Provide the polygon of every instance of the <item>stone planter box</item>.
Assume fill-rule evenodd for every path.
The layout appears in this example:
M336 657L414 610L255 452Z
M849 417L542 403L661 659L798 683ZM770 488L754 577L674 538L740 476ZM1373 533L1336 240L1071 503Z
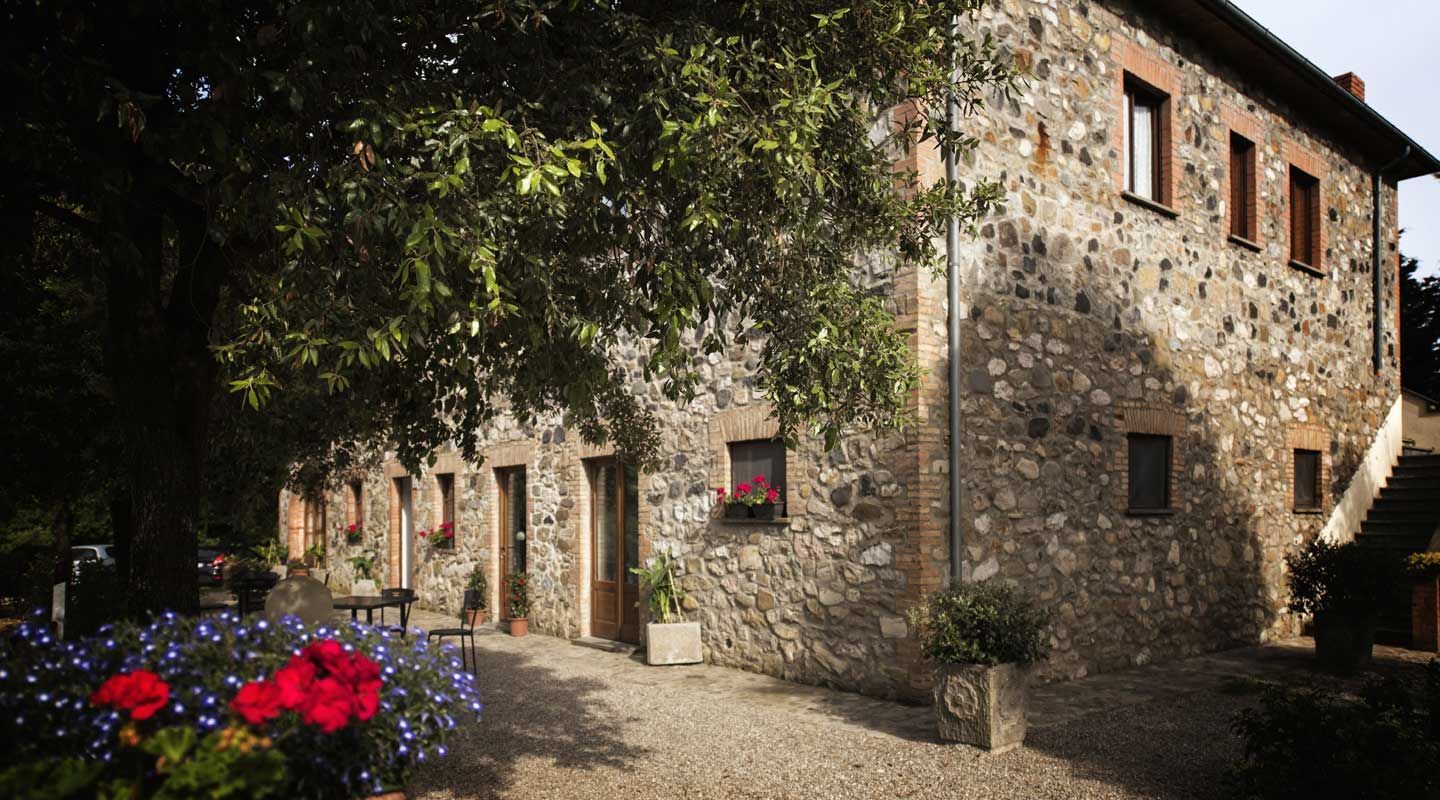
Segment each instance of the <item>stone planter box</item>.
M380 594L379 590L376 583L373 579L357 579L352 583L351 594L358 595L376 596Z
M703 653L701 643L701 630L699 622L663 623L649 623L646 627L646 662L650 665L672 665L702 663Z
M964 743L998 753L1013 749L1023 742L1027 726L1026 714L1032 668L1015 664L1002 664L993 667L963 664L944 664L936 668L933 692L939 736L942 740Z
M1314 614L1313 628L1317 661L1322 669L1340 674L1352 674L1371 660L1378 618L1375 613L1350 613L1327 611Z
M1440 577L1427 577L1416 580L1412 587L1411 649L1429 652L1440 652Z

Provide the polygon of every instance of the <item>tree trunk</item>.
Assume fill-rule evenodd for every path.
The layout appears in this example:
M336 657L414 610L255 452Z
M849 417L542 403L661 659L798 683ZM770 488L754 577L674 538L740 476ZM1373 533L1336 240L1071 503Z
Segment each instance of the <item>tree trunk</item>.
M205 245L205 219L174 212L162 216L160 199L148 197L118 211L129 234L125 251L111 254L107 278L109 325L107 363L115 389L130 517L125 544L125 595L131 615L145 618L167 610L193 614L199 601L196 565L198 512L204 487L203 466L209 428L209 410L218 376L207 338L218 300L221 267Z

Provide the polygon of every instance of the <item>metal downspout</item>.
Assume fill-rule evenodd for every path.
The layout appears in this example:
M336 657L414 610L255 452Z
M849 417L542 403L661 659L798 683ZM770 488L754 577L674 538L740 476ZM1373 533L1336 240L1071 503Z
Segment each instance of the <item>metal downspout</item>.
M1401 155L1375 172L1372 177L1372 220L1373 232L1372 255L1372 297L1373 301L1372 326L1373 345L1372 350L1372 364L1377 375L1383 370L1383 347L1384 325L1382 312L1383 278L1381 269L1383 260L1382 223L1383 178L1384 174L1402 163L1410 156L1412 149L1408 144Z
M949 508L948 531L950 582L959 581L961 573L963 536L961 498L961 439L962 427L961 404L961 295L959 281L959 220L953 212L947 221L946 248L948 305L948 412L949 434L948 462L949 482ZM954 145L945 147L943 156L945 179L953 187L959 179ZM952 86L946 105L946 126L951 133L959 130L959 105ZM955 44L960 34L960 15L953 15L950 22L950 62L953 84L957 63Z

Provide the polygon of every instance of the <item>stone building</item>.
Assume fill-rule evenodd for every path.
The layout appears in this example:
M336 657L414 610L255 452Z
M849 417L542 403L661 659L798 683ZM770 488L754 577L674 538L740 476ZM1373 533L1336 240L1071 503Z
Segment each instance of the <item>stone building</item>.
M503 570L525 568L533 576L532 630L558 636L632 639L639 635L626 568L661 548L677 555L710 662L887 696L917 694L928 680L903 614L951 575L1012 581L1055 613L1049 677L1071 677L1263 640L1294 627L1284 611L1283 556L1309 537L1351 537L1400 450L1396 181L1439 171L1440 163L1364 104L1359 77L1330 78L1230 5L1218 0L1001 0L978 19L1034 76L1025 92L969 121L983 144L961 171L1003 179L1008 206L962 246L960 564L950 564L946 286L944 276L881 257L859 266L865 280L887 295L927 377L912 398L919 424L881 439L858 433L829 453L813 441L789 451L772 442L776 424L752 385L759 345L737 345L705 366L708 390L683 408L651 401L663 427L664 468L637 475L554 420L530 428L503 421L486 430L483 464L445 453L421 475L394 464L313 502L282 496L281 518L293 543L322 529L342 589L352 550L374 549L388 584L413 586L426 606L456 609L465 577L477 565L487 572L494 609ZM759 468L785 486L784 515L771 523L718 520L712 492ZM907 165L932 178L940 173L939 154L918 150ZM446 521L456 525L452 548L417 535ZM337 530L352 520L363 523L365 543L347 546ZM1378 229L1372 184L1381 167ZM635 369L637 393L656 397Z

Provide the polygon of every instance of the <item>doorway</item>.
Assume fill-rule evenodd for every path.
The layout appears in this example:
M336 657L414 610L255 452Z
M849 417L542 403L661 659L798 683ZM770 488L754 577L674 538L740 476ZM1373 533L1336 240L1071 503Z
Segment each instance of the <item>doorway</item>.
M399 565L399 588L411 588L411 553L413 546L413 515L411 478L407 477L395 478L395 489L398 502L400 530Z
M500 603L497 619L509 619L509 613L506 588L509 576L527 572L527 545L526 522L527 518L526 475L524 466L497 469L495 473L499 499L499 509Z
M635 643L639 643L638 579L630 570L639 564L638 529L638 472L635 467L623 464L612 458L586 461L590 487L590 523L593 571L591 578L591 630L596 637Z

